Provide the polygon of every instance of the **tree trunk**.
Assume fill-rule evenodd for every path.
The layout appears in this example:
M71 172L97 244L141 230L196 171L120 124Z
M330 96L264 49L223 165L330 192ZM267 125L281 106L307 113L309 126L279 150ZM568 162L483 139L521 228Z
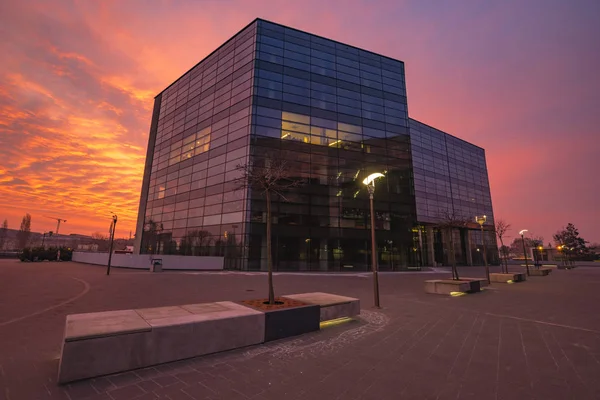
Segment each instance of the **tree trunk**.
M458 272L456 267L455 252L454 245L452 228L450 228L448 234L449 234L450 250L452 271L453 275L453 279L458 280L459 280L459 277Z
M504 273L508 273L508 265L507 260L506 253L504 249L503 239L500 237L502 253L501 256L502 268Z
M271 238L271 209L270 192L266 191L267 220L266 232L267 248L267 254L268 276L268 288L269 304L275 304L274 287L273 288L272 263Z

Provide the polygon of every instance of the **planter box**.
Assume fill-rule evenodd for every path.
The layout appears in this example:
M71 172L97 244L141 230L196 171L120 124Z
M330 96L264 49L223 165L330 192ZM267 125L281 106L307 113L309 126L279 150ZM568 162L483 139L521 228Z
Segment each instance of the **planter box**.
M472 282L478 282L474 284L473 285L471 291L476 292L480 291L480 289L484 287L489 286L489 284L486 278L478 278L462 277L459 279Z
M264 313L265 319L264 342L272 341L315 331L319 329L319 322L320 308L318 305L308 304L304 302L284 297L280 297L275 299L278 304L272 305L265 304L266 299L241 301L243 305Z
M521 282L526 280L526 273L490 273L490 279L492 282L496 282L505 283L511 280L514 282Z
M318 305L307 305L297 307L267 311L265 311L265 323L264 342L267 342L316 331L320 329L320 309Z

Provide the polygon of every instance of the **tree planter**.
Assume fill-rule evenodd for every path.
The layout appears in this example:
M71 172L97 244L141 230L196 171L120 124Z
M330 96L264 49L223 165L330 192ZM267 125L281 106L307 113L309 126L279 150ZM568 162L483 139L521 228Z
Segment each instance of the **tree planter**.
M489 286L487 279L483 278L478 278L463 277L461 280L473 282L477 282L472 284L472 290L473 292L477 292L481 290L481 288L488 286Z
M320 306L316 304L312 305L299 301L283 297L275 298L276 305L268 305L268 299L248 300L240 302L244 305L260 311L265 314L265 332L264 341L266 342L320 330Z

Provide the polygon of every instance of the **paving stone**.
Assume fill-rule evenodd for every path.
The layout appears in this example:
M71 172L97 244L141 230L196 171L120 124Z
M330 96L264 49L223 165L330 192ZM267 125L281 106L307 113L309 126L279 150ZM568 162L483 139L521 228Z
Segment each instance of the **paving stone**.
M6 287L6 298L20 301L17 310L14 301L0 303L0 315L16 319L18 309L24 315L77 295L84 286L73 278L85 280L91 290L84 296L55 310L0 327L0 399L20 400L39 399L73 400L164 399L377 399L528 399L600 399L600 314L596 310L600 295L592 282L600 280L600 268L580 268L570 271L555 271L545 279L529 280L517 285L493 284L481 294L463 297L429 296L422 289L424 280L444 278L444 274L380 274L382 310L372 309L372 287L369 279L347 276L321 278L301 275L276 275L277 293L329 292L359 298L363 307L361 321L328 328L316 333L271 343L60 386L56 385L57 359L67 314L144 308L169 307L217 301L249 299L258 295L245 289L264 287L264 275L164 273L160 275L115 269L108 280L102 268L63 263L38 268L32 264L6 263L1 260L0 279L17 282ZM465 276L483 276L483 268L462 268L458 271ZM38 279L43 281L48 291L33 290Z
M90 381L82 381L76 382L70 384L66 386L66 391L69 396L74 399L79 399L92 396L93 395L98 394L98 391L95 389Z
M115 400L128 400L133 399L144 394L145 393L139 386L135 385L131 385L112 390L107 393Z
M98 377L100 378L95 378L90 380L91 385L95 388L98 393L102 393L108 390L115 389L116 387L114 383L106 377Z
M210 389L203 383L196 382L180 390L187 394L191 397L195 399L202 399L214 395L216 396L218 394L216 392Z
M152 392L161 388L162 387L155 382L151 380L147 380L147 381L138 382L137 384L143 391L148 392Z
M166 374L165 375L156 377L152 379L153 381L162 387L166 387L182 382L172 375Z
M121 374L110 375L108 378L113 385L117 387L121 387L130 385L137 382L141 381L141 379L135 372L131 371L130 372L120 373Z

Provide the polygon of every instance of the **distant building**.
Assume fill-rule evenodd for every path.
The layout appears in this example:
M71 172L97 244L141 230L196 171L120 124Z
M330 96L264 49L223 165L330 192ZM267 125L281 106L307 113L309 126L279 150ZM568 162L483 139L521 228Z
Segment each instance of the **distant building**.
M259 165L272 156L287 160L293 176L307 183L287 195L288 201L273 200L273 257L276 270L365 270L370 268L370 225L368 193L361 180L375 171L385 174L377 183L375 198L375 220L380 270L400 270L449 262L448 241L435 226L444 212L454 213L474 222L454 232L455 253L459 264L483 264L483 245L491 262L497 261L497 246L492 229L494 221L484 149L408 117L404 62L263 20L257 19L204 59L155 98L137 225L135 253L147 253L225 256L227 269L260 270L266 269L265 202L258 193L238 189L236 166L251 162ZM474 217L487 214L486 232L483 239Z
M98 244L78 244L77 246L77 250L80 251L88 251L97 252L99 247Z

